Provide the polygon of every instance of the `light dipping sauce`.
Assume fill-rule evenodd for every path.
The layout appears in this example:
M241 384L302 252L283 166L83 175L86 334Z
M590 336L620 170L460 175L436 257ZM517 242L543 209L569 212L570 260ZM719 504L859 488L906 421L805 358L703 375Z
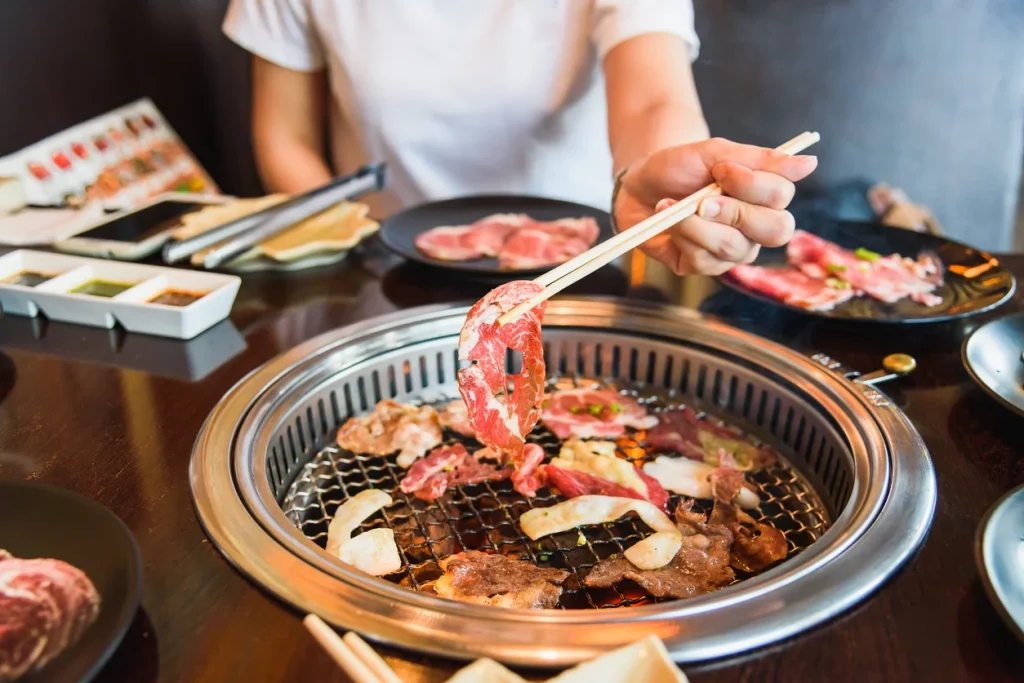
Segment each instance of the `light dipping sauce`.
M55 275L32 271L21 271L5 278L1 282L27 287L34 287L55 277Z
M113 297L133 287L135 283L120 283L101 280L91 280L69 291L69 293L80 294L108 298Z
M148 303L182 307L187 306L201 298L206 293L197 293L178 290L171 290L169 289L162 292L154 298L149 300Z

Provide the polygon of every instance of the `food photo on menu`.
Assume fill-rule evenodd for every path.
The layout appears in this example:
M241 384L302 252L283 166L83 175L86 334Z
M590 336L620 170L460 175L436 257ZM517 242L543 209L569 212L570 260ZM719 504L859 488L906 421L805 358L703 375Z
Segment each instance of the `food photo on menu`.
M33 4L0 5L0 64L17 65L1 78L0 139L0 683L199 681L497 682L1004 681L1024 680L1024 482L1016 465L1024 432L1024 191L1023 8L977 3L926 9L901 1L758 7L693 0L468 1L225 0L213 5L161 2L121 8L122 33L96 29L111 7L85 0L50 13Z

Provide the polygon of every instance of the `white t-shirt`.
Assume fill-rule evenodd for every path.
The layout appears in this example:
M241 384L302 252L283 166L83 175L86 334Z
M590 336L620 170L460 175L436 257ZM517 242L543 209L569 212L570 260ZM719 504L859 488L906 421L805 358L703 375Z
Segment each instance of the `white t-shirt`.
M601 59L619 42L647 32L669 32L685 39L695 60L699 48L690 0L232 0L222 29L243 48L271 62L300 72L327 69L332 94L331 137L335 171L344 174L372 160L389 162L389 190L371 204L379 215L419 202L469 194L508 193L548 196L607 209L612 182Z

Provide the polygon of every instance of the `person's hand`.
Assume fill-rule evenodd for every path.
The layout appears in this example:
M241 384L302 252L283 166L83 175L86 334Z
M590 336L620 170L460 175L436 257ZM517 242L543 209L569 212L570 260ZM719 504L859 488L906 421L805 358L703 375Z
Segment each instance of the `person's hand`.
M808 176L818 166L815 156L788 156L770 149L716 138L664 149L632 164L623 176L613 209L618 229L623 231L714 181L721 185L724 195L703 200L697 213L646 242L640 249L668 266L678 274L698 273L712 275L722 274L737 264L753 262L762 246L775 247L787 244L794 231L794 218L786 209L795 194L794 183Z

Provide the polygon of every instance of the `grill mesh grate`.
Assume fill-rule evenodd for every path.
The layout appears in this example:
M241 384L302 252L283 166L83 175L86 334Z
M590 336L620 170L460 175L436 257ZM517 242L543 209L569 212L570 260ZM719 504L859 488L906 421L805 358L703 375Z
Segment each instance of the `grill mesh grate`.
M599 560L621 553L648 533L646 526L632 515L608 524L588 526L532 541L519 530L515 520L530 507L546 507L564 499L545 487L530 501L514 491L510 481L492 481L450 489L446 495L431 504L401 492L398 484L406 471L396 465L394 456L355 455L332 444L320 450L300 471L281 502L284 513L309 539L324 548L328 525L339 505L350 496L372 487L390 493L395 503L359 528L363 531L378 527L391 527L404 561L402 571L384 578L414 590L425 591L442 573L438 563L444 557L466 550L488 550L569 571L572 576L563 584L562 609L622 607L660 601L629 582L612 588L587 588L581 580ZM757 487L762 503L757 518L768 522L785 534L791 557L808 547L826 531L831 523L829 512L808 481L783 461L746 476ZM639 465L654 458L630 437L618 440L619 454ZM557 456L561 442L540 424L528 438L542 446L550 457ZM681 407L669 397L628 391L652 410ZM475 442L446 432L447 442L463 441L472 452ZM697 501L696 508L708 512L711 502ZM681 496L672 495L669 508L673 509ZM746 577L737 572L737 581Z

